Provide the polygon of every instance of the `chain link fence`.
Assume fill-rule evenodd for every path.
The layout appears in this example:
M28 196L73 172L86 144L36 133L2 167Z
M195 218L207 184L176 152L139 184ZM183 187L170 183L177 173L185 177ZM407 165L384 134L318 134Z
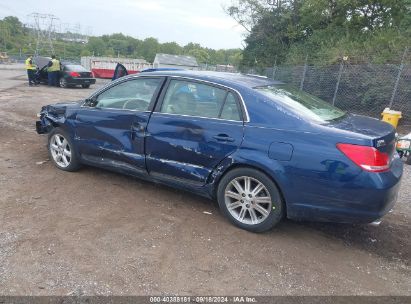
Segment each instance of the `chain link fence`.
M402 112L401 125L411 125L411 60L406 56L407 49L397 63L378 64L366 63L353 63L345 58L340 58L340 63L331 65L307 64L307 58L304 65L283 65L266 68L244 68L242 72L261 75L290 84L318 97L344 110L358 114L381 118L381 113L386 107Z
M0 61L0 63L24 63L27 58L28 55L33 55L33 53L19 53L7 52L8 59L3 62ZM63 62L67 62L75 64L80 64L81 60L80 61L80 57L71 57L63 56L58 58ZM43 55L49 57L52 55Z

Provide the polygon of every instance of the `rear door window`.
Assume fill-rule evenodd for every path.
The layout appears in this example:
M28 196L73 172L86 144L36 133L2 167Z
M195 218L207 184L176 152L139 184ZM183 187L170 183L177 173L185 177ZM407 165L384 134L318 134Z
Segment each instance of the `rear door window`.
M219 118L229 120L241 120L241 117L236 99L233 93L230 92L225 89L206 84L188 81L178 80L171 80L170 82L161 107L160 112L164 113L211 118Z

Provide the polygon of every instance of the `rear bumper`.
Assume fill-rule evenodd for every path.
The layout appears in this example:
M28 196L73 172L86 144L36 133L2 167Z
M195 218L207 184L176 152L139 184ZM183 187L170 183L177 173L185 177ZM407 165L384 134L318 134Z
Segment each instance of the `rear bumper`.
M399 184L392 188L381 193L380 192L370 193L367 201L363 201L364 205L357 208L354 207L347 202L346 206L335 206L331 201L329 206L308 204L294 204L292 208L288 208L288 217L292 219L328 222L349 223L370 223L381 219L385 215L392 210L397 199ZM372 204L377 204L381 206L381 209L377 210L364 210L363 206L368 206Z
M79 78L67 77L66 80L69 85L91 85L96 83L96 79L94 78Z
M310 193L304 202L299 202L287 204L287 216L292 219L347 223L370 223L378 220L391 211L396 203L401 182L402 172L402 163L400 159L396 159L393 163L390 171L382 173L371 173L365 172L359 176L359 178L346 184L341 184L339 188L323 188L322 192Z

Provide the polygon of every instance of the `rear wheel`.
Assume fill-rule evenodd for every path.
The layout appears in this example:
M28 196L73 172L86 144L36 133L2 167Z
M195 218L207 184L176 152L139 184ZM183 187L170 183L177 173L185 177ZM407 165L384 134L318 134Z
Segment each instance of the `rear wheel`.
M69 87L68 86L66 79L62 77L59 81L60 87L65 88Z
M219 207L228 219L235 225L243 229L254 232L261 232L269 230L282 220L284 213L284 205L279 190L273 181L266 175L260 171L249 168L238 168L227 173L221 180L218 187L217 196Z
M75 171L79 169L80 165L76 152L75 152L73 143L70 137L63 130L59 128L55 128L49 135L48 146L49 155L55 166L62 170L67 171Z
M82 84L82 88L88 88L91 86L88 84Z

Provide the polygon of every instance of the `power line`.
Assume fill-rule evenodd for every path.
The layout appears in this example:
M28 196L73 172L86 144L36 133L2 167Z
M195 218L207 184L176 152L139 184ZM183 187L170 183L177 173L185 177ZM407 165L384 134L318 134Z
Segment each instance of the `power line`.
M54 15L50 14L31 13L27 16L29 20L28 27L32 29L35 33L36 37L36 47L35 54L36 56L40 55L45 48L48 53L55 54L54 50L53 41L55 38L56 31L60 25L60 19Z

